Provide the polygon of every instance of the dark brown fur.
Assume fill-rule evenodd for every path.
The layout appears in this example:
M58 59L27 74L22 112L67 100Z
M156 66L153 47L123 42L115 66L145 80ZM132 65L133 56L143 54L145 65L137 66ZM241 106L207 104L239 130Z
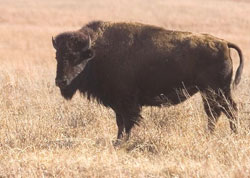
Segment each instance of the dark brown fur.
M232 80L233 66L230 56L229 48L235 48L238 52L240 56L240 65L236 73L235 84L239 83L241 74L243 69L243 59L241 51L237 46L224 40L205 34L198 34L166 30L158 27L136 23L113 23L97 21L88 24L78 31L65 33L58 35L54 41L56 43L58 64L57 71L57 80L63 78L67 74L74 73L73 69L70 70L70 66L73 66L73 61L78 58L84 61L90 53L93 58L87 62L83 70L65 87L60 87L62 95L69 100L77 90L87 95L88 99L94 98L105 106L110 107L115 111L118 128L118 134L117 139L121 138L124 130L129 135L130 131L134 124L137 124L141 118L140 113L142 106L160 106L164 104L179 104L187 99L185 93L191 96L198 92L202 95L205 110L208 116L208 127L213 132L215 124L222 112L226 114L230 122L231 129L236 132L236 119L230 108L237 110L236 105L231 96L231 92L230 85ZM87 45L88 34L92 40L92 45L89 51L78 52ZM65 67L61 62L63 58L70 63L67 72Z

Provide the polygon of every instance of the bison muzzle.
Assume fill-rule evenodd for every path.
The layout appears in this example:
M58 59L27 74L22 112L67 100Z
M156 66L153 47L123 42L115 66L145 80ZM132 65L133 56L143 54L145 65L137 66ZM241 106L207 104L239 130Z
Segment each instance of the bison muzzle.
M223 113L228 117L232 131L237 133L236 120L236 116L232 110L237 111L237 107L231 96L231 87L233 68L232 60L230 56L230 48L236 49L240 57L240 64L236 72L233 85L237 85L240 81L243 68L243 56L239 47L234 44L207 34L196 34L194 33L166 30L162 28L138 23L114 23L108 22L96 21L88 24L77 31L61 33L51 40L56 51L57 69L56 80L56 84L60 89L62 96L67 99L71 99L77 90L86 95L88 99L94 98L100 103L113 109L116 115L118 130L117 140L121 140L125 131L127 139L133 126L142 118L140 114L142 106L152 106L173 105L179 104L189 98L185 93L191 96L200 91L202 98L205 111L208 117L208 127L212 132L219 117Z

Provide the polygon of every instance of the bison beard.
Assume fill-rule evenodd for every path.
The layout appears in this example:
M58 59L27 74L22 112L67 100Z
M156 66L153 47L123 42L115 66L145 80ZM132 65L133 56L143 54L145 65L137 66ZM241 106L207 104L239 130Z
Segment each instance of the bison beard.
M240 65L237 70L235 78L234 85L238 84L240 80L243 68L243 56L241 51L238 46L221 39L205 34L195 34L188 32L169 31L158 27L136 23L114 23L97 21L88 24L78 31L59 34L52 42L57 52L58 72L56 78L60 81L70 75L69 71L74 71L74 61L83 61L89 60L80 74L76 76L68 86L60 88L62 96L66 99L71 99L77 90L86 95L88 99L94 98L100 103L113 109L116 115L116 120L118 128L117 140L122 139L125 130L127 140L132 127L139 122L142 117L140 114L142 106L151 106L174 105L181 103L199 91L201 94L205 111L208 117L208 127L212 133L216 123L222 112L228 117L232 132L237 132L236 124L237 120L232 110L237 111L237 107L231 96L231 85L233 69L229 48L236 49L240 57ZM92 49L96 55L90 60L87 55L81 55Z
M60 89L61 93L61 95L67 100L73 99L72 98L76 91L76 88L75 90L71 90L73 89L69 87L71 86L67 87L62 89Z

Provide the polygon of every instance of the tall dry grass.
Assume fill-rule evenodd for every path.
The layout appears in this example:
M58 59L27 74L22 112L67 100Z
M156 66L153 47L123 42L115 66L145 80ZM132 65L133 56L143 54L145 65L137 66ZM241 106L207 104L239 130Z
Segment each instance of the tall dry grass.
M187 0L173 1L154 0L142 1L138 0L128 1L102 0L88 1L74 0L50 1L12 0L6 1L0 0L0 117L0 177L240 177L250 177L250 122L249 118L250 108L248 60L250 56L249 46L250 42L249 30L250 26L250 3L246 1L225 0L215 1ZM237 135L231 134L226 116L221 117L214 134L210 135L207 130L207 122L199 94L175 107L162 108L144 107L142 114L144 118L140 127L133 128L131 140L117 149L113 147L112 142L115 138L117 130L114 117L114 113L110 110L93 102L89 103L78 94L69 103L63 99L54 84L56 65L54 50L51 44L51 36L63 31L76 30L89 21L97 19L115 21L135 21L162 26L169 29L207 33L226 39L239 45L243 51L246 59L246 64L240 85L233 93L239 108L240 127ZM238 54L232 50L235 69L238 64Z

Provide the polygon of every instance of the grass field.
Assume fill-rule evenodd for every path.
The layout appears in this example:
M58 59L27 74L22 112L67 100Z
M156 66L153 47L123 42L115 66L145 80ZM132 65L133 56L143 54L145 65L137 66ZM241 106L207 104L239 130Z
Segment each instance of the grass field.
M213 0L209 1L195 0L134 0L130 1L124 0L53 0L0 0L0 177L212 177L233 177L237 178L250 177L250 77L248 61L250 57L250 2L246 0ZM143 108L142 115L144 119L140 127L133 128L131 140L119 148L114 148L111 142L115 140L117 130L113 111L93 102L89 102L78 94L69 102L64 100L54 82L56 70L55 52L51 43L51 37L61 32L79 29L83 25L92 20L127 21L134 21L157 25L170 29L204 33L208 33L238 44L243 51L246 63L241 83L233 93L235 100L238 104L240 123L238 135L231 134L228 121L225 116L221 116L213 135L209 134L207 128L207 119L203 109L200 96L196 95L187 101L175 107L161 108L147 107ZM234 69L238 67L239 60L236 52L232 50Z

